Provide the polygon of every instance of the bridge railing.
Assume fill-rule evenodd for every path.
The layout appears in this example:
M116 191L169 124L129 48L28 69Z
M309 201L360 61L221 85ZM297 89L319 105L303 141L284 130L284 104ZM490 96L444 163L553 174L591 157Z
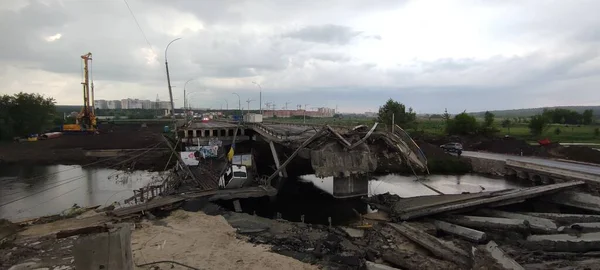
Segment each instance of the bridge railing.
M246 126L251 127L256 131L259 132L263 133L269 136L275 137L279 140L286 140L290 137L288 135L277 132L265 126L260 123L245 123Z

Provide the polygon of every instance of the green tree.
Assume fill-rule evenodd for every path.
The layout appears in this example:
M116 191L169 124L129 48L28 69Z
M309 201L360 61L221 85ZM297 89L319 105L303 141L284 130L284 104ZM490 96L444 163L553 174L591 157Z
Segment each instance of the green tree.
M54 99L45 97L38 94L21 93L11 95L4 95L0 96L0 139L9 139L15 136L21 136L33 133L38 133L43 131L52 126L55 119L55 104Z
M453 119L449 121L446 127L446 132L450 135L465 135L477 133L478 127L477 121L475 117L470 115L465 112L457 115Z
M486 111L484 115L484 127L492 127L493 123L494 123L494 119L495 115L492 113L488 111Z
M561 134L561 130L558 126L556 129L555 127L554 134L558 136L559 135Z
M510 130L511 124L512 124L510 119L507 119L503 120L501 124L503 128L507 128L508 130L508 134L510 134Z
M392 114L394 119L394 123L400 126L405 127L409 127L413 125L416 119L416 114L411 107L407 112L405 105L394 100L390 98L384 105L379 108L378 118L378 122L388 125L392 124Z
M532 116L530 121L528 125L529 130L530 128L530 133L534 136L538 136L542 134L546 129L548 125L548 118L547 118L543 115L534 115L536 116Z
M582 122L584 125L588 125L592 124L593 120L593 110L589 109L587 110L585 110L582 115Z

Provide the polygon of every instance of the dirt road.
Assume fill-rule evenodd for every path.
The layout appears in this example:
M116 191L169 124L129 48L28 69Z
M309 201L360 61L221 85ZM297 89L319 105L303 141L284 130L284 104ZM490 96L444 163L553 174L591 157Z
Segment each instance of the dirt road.
M168 217L159 221L143 221L142 228L134 231L132 235L132 250L135 264L139 265L150 262L164 260L172 260L195 267L203 269L299 269L319 269L315 266L304 263L292 258L270 252L267 245L255 245L239 239L235 231L222 216L210 216L200 212L186 212L178 209ZM159 265L163 269L171 267L169 264ZM170 269L186 269L178 266ZM149 268L137 268L141 269L151 269Z

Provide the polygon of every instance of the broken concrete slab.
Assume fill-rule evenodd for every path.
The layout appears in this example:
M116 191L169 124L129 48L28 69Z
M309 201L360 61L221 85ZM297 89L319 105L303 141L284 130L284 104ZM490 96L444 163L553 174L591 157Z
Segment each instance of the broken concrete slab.
M522 214L503 211L492 209L480 209L475 213L496 217L525 220L528 222L532 231L539 233L547 233L551 234L556 232L558 228L556 224L552 220L544 218L536 217Z
M486 230L508 230L529 231L529 224L527 221L520 219L498 218L494 217L468 216L464 216L454 215L441 218L445 221L452 223L458 224L463 226L476 228Z
M6 219L0 219L0 246L4 244L12 241L16 238L16 234L18 230L19 226L15 224L12 223Z
M475 198L464 197L466 199L458 200L451 200L446 203L439 203L435 202L436 198L440 200L449 195L445 195L431 196L431 200L425 202L420 205L414 203L410 208L392 207L392 217L402 220L408 220L420 217L453 211L467 211L479 206L502 203L500 204L510 204L519 202L523 200L555 192L572 187L585 184L581 181L570 182L536 187L488 193L478 195L468 194ZM395 204L403 204L402 200Z
M506 255L503 250L499 248L497 244L493 241L490 241L485 247L485 249L497 263L501 265L504 269L517 270L524 270L524 268L518 263L513 259Z
M572 230L570 231L581 232L599 232L600 230L600 222L594 222L592 223L577 223L571 224L570 226L566 227Z
M527 241L524 242L524 246L532 250L555 251L577 252L600 251L600 232L595 232L593 233L587 233L570 235L570 234L540 235L532 235L527 237Z
M545 197L544 199L558 204L565 205L599 213L600 213L600 197L585 193L573 191L567 191L558 193Z
M364 230L354 228L346 227L340 227L343 231L351 237L354 238L363 238L365 233Z
M76 269L114 269L133 270L133 263L131 247L131 226L128 224L119 224L119 226L112 229L107 232L89 235L78 238L74 245L73 251L74 261Z
M388 223L388 225L410 240L420 245L428 250L436 256L445 260L453 262L464 267L470 267L471 261L469 254L463 250L457 248L452 245L447 244L441 240L431 235L410 226L406 221L400 224Z
M583 223L596 222L600 222L600 215L573 214L553 213L548 213L526 212L518 212L521 214L538 217L543 218L550 219L562 224Z
M373 263L375 262L366 261L366 266L367 270L398 270L400 269L389 266L381 264Z
M398 250L393 251L388 251L382 254L382 259L389 264L402 269L415 270L443 269L461 269L457 265L451 262L435 258L415 252L410 252Z
M455 235L459 236L463 238L472 242L479 243L484 242L487 238L486 232L483 232L469 228L454 224L438 220L435 220L434 222L436 229Z

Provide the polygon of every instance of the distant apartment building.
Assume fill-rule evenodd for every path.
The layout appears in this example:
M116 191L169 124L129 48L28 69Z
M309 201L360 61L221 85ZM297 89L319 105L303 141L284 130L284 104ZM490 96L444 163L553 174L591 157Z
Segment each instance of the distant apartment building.
M305 111L304 109L290 110L267 110L263 111L263 117L268 118L274 116L280 118L287 118L295 116L306 116L316 118L333 117L335 109L325 108L318 108L317 111Z
M107 109L120 109L122 108L122 104L120 100L108 100L107 103Z
M333 117L333 116L335 113L335 109L323 107L317 109L317 112L323 116L321 117Z
M145 100L133 99L127 98L129 99L115 100L95 100L94 103L95 108L104 109L170 109L170 101L157 101Z
M158 104L158 109L171 109L171 103L168 101L159 101Z
M95 100L94 103L94 108L99 109L108 109L107 101L105 100Z
M155 102L148 100L139 100L139 101L141 104L142 109L155 109Z

